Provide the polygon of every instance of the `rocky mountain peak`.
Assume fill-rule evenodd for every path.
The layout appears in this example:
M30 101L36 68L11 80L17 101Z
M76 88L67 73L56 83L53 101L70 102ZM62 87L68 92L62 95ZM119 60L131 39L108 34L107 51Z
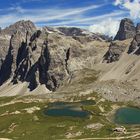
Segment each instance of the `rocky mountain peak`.
M126 18L122 20L121 19L120 27L118 32L114 40L114 41L111 42L109 48L107 52L104 56L104 60L108 62L109 63L116 61L118 61L123 53L126 49L128 47L129 47L127 53L130 54L130 53L133 54L140 55L140 23L138 23L136 27L135 27L133 22L130 19Z
M133 53L138 55L139 53L140 55L140 23L138 23L136 27L136 34L133 39L133 41L132 41L128 51L128 53Z
M127 18L125 18L121 20L119 29L116 36L115 36L114 40L123 40L127 39L132 38L134 37L136 33L136 29L134 24L132 20Z
M34 23L29 20L25 21L26 20L22 20L15 23L16 24L10 25L10 26L5 28L5 29L2 30L2 33L5 34L11 35L15 33L17 31L22 32L20 33L25 34L27 31L32 33L33 32L36 30L36 25L35 27Z

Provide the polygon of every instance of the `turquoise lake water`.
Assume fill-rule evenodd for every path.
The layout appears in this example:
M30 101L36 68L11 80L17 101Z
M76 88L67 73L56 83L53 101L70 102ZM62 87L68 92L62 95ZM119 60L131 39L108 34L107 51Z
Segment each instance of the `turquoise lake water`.
M74 103L60 102L53 103L49 105L49 107L44 110L44 114L49 116L53 116L57 117L64 116L75 117L79 117L83 118L84 117L88 117L91 113L87 111L81 109L83 108L80 106L85 105L94 105L96 104L95 101L90 100L88 101L83 101Z
M140 109L139 108L125 107L126 108L121 108L116 111L115 117L114 121L119 124L140 124Z

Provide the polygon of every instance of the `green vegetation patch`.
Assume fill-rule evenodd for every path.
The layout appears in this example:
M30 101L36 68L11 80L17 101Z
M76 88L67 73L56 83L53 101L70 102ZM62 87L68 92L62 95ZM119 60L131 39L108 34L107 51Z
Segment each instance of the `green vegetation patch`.
M67 139L94 138L98 137L99 138L103 138L123 136L128 136L132 134L128 133L126 134L114 133L113 130L114 128L118 126L118 125L108 120L106 116L113 110L112 106L115 105L121 106L123 104L121 103L115 103L108 101L107 101L100 97L95 93L91 93L90 95L77 97L74 101L75 101L74 104L79 104L79 100L82 101L80 105L84 111L85 110L91 112L90 116L85 118L65 116L58 117L48 116L44 114L44 109L48 107L50 102L46 101L41 102L34 101L26 103L27 102L18 102L18 99L10 98L5 99L5 98L0 99L0 105L1 103L0 110L0 138L8 138L16 140L46 140ZM136 132L140 131L140 127L138 126L130 127L132 126L125 126L129 133L130 132ZM90 97L89 104L86 100ZM15 102L15 103L7 105L7 103L12 103L10 102ZM20 101L22 101L22 98L19 98ZM25 101L25 97L24 96L23 101ZM76 101L77 98L77 103ZM93 98L93 103L92 101ZM74 103L69 103L72 104Z

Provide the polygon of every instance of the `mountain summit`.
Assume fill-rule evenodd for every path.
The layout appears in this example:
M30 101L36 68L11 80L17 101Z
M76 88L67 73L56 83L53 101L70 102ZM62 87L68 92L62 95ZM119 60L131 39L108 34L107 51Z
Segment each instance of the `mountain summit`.
M114 40L124 40L129 38L133 38L134 37L136 33L136 29L134 24L133 21L127 18L123 18L125 19L122 19L120 24L119 31L118 31L116 36L115 36Z

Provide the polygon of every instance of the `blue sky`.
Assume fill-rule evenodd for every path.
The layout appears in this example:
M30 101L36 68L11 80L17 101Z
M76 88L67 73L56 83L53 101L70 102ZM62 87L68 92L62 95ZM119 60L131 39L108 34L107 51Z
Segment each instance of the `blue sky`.
M4 28L5 27L10 25L17 21L22 20L30 20L34 22L37 26L73 26L80 27L88 29L93 32L97 32L106 34L114 36L119 27L119 23L122 18L127 17L133 19L135 23L140 21L140 0L1 0L0 9L0 27Z

